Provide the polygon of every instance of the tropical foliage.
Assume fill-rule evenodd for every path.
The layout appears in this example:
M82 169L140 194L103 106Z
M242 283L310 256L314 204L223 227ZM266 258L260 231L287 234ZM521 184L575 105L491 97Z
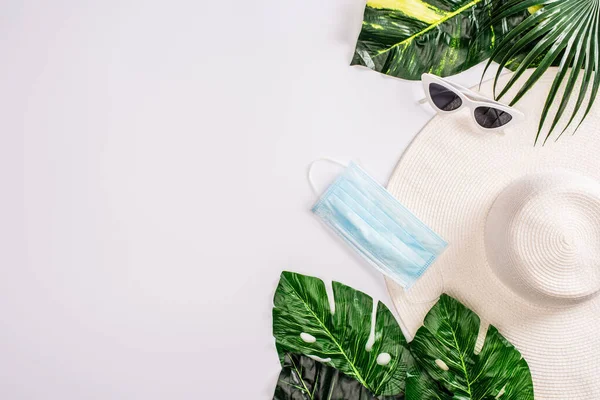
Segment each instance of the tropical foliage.
M533 386L527 363L520 354L493 326L489 327L481 350L475 350L480 326L480 319L476 314L451 297L443 294L437 303L429 312L424 321L424 325L419 329L410 345L411 352L418 362L419 366L457 398L464 399L492 399L497 398L527 400L533 399Z
M372 297L337 282L333 282L333 292L335 312L332 313L324 283L319 279L289 272L283 272L274 297L273 320L273 331L278 352L282 361L286 353L300 353L318 357L356 380L377 395L392 395L404 391L404 381L409 354L407 343L393 315L383 303L377 303L373 343L369 343L373 305ZM388 363L382 364L382 358L390 358Z
M442 76L452 75L463 71L485 60L490 56L495 44L500 41L528 15L526 8L505 18L499 19L490 24L490 18L498 7L504 4L506 0L369 0L364 11L364 20L352 62L353 65L362 65L380 72L405 79L414 80L420 79L422 73L427 72Z
M274 394L273 400L318 400L341 399L374 400L379 399L356 380L342 373L335 368L316 361L306 356L298 354L286 354L283 365ZM392 397L387 397L386 400L401 400L403 396L399 395Z
M494 91L497 99L503 98L513 87L518 88L509 105L515 105L534 85L551 66L558 66L557 72L540 117L535 144L543 137L544 144L556 130L560 129L557 139L577 120L577 128L590 111L600 88L600 74L595 73L600 67L600 0L369 0L365 9L362 29L358 39L352 65L363 65L380 72L405 79L416 80L425 72L446 76L461 72L488 58L487 70L493 60L499 63L494 83ZM496 85L503 67L516 71L506 85L497 91ZM520 81L526 69L535 69L524 82Z
M600 66L599 32L600 14L600 0L510 0L498 8L491 23L495 23L513 15L519 15L529 6L537 5L537 11L512 30L494 50L490 58L500 63L495 80L494 91L501 69L517 56L520 60L514 64L516 71L497 96L501 98L515 85L527 68L535 67L534 71L521 86L509 104L514 105L530 90L551 65L558 65L558 70L544 105L536 137L537 142L552 108L556 105L550 126L547 130L544 142L550 137L565 113L572 97L576 99L567 121L557 139L575 119L579 111L583 111L579 123L587 116L600 88L600 74L594 73Z
M344 389L337 384L328 391L327 385L319 386L318 379L326 379L330 382L343 382L344 388L351 388L339 399L371 399L371 393L379 399L390 398L412 400L486 399L525 400L533 399L533 387L527 363L516 349L492 326L488 328L482 349L475 349L480 325L479 317L453 298L444 294L426 316L423 327L418 330L413 341L408 345L395 319L382 303L377 304L374 327L371 335L372 298L361 292L333 281L334 312L332 312L324 284L320 279L283 271L275 296L273 314L273 330L283 369L275 394L275 400L328 398L321 395ZM297 356L292 352L320 359L323 364ZM332 368L340 372L334 380Z

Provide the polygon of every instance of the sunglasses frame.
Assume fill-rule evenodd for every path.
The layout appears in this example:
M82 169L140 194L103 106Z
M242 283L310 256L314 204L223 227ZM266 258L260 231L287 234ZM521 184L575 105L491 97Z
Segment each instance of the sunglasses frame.
M426 97L431 106L439 113L446 114L454 113L466 107L470 108L470 113L477 127L486 132L502 130L524 119L524 114L513 107L507 106L476 93L471 90L429 73L424 73L421 77ZM436 106L432 99L429 87L431 83L435 83L449 90L460 98L463 103L457 108L450 111L446 111L441 109ZM507 123L498 127L488 128L481 126L475 117L475 109L479 107L490 107L507 113L511 115L511 120Z

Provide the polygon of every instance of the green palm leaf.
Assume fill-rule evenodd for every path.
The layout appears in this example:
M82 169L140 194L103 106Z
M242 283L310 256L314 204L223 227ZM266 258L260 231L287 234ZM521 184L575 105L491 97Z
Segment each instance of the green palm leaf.
M280 358L283 363L286 353L299 353L318 357L337 369L356 380L376 395L396 395L404 392L406 369L411 360L406 341L395 318L385 305L377 302L373 344L368 343L371 331L371 322L373 310L373 300L368 295L337 282L332 283L336 311L332 314L324 283L320 279L289 272L283 272L274 297L273 320L273 332Z
M545 102L539 123L535 141L537 143L544 128L547 128L544 144L555 130L565 113L572 97L576 97L573 109L557 140L573 122L579 111L585 109L577 126L578 127L588 114L600 89L600 74L594 74L598 69L600 62L600 52L598 48L599 36L600 0L510 0L495 10L494 16L489 23L492 25L512 15L520 15L523 9L538 4L538 11L526 19L502 40L492 53L486 69L490 66L492 59L497 60L499 64L494 83L494 93L501 69L518 58L518 64L514 69L514 74L496 96L497 100L506 95L509 90L514 87L527 69L535 67L534 71L520 87L510 102L512 106L520 100L552 65L558 65L557 73ZM547 127L546 123L554 105L554 116Z
M480 319L476 314L454 299L444 294L428 313L421 328L417 332L414 339L410 344L410 351L420 366L428 375L420 376L414 373L409 373L406 396L407 400L444 398L436 397L436 392L431 390L431 385L427 383L430 376L453 394L453 399L471 400L480 399L533 400L533 384L527 363L516 349L492 326L488 328L483 346L480 351L476 353L476 344L480 327Z
M452 75L465 70L488 58L494 46L498 42L529 15L527 7L489 24L491 15L496 14L495 10L507 2L506 0L368 0L365 10L363 24L351 65L362 65L386 74L410 80L419 80L423 72L430 72L440 76Z

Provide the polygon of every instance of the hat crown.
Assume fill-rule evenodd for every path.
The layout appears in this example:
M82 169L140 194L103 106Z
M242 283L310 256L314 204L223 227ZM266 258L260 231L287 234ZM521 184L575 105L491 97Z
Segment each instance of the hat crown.
M555 306L568 305L584 301L600 292L600 183L570 171L553 172L528 175L509 185L495 200L487 216L485 232L486 251L488 262L496 276L514 292L528 301L543 306Z

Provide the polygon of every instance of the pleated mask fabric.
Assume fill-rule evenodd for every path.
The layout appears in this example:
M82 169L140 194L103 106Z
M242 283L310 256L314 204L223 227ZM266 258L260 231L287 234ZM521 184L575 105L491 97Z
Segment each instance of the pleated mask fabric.
M411 287L424 272L444 250L448 244L414 215L355 163L351 162L343 172L329 187L312 208L313 213L318 217L375 268L405 288Z

